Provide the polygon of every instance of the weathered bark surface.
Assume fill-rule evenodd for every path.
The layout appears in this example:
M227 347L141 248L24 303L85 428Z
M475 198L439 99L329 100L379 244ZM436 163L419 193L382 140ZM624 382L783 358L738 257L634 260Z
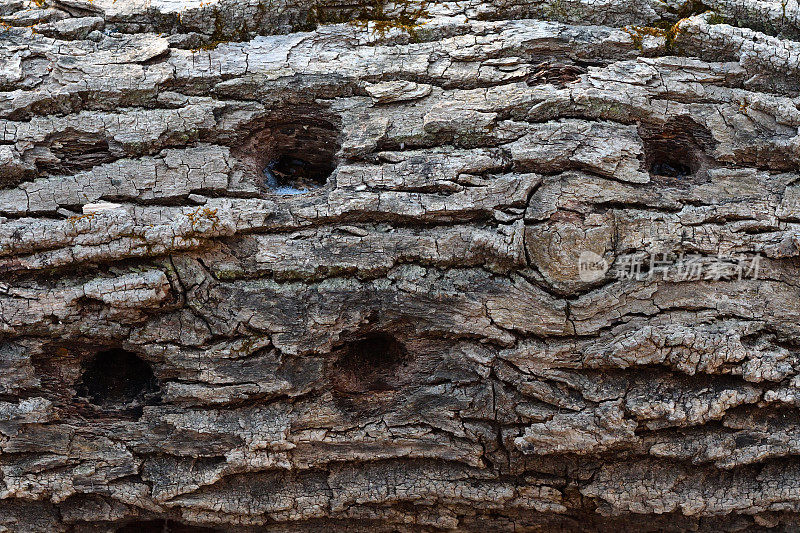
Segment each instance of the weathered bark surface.
M800 261L800 8L797 1L711 0L704 5L657 0L464 1L390 7L295 0L41 0L2 0L0 37L0 531L170 531L492 530L795 531L800 527ZM706 267L719 266L719 254L761 259L758 277L706 270L703 279L655 276L620 280L618 266L653 254L698 255ZM283 172L326 183L301 195L273 188ZM596 280L579 276L579 254L589 251L613 266Z

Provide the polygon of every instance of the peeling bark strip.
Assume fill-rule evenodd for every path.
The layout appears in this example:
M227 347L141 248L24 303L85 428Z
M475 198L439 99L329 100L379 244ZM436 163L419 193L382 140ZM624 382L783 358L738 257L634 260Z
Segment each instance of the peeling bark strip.
M515 531L794 531L800 528L800 288L800 6L796 0L489 1L133 0L1 0L0 25L0 532Z

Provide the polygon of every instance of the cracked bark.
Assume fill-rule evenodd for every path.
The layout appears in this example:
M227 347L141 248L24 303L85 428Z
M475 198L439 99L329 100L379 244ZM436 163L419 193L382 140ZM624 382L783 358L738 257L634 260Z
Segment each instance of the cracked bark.
M435 531L439 530L578 531L793 531L800 527L800 336L797 300L800 246L800 8L796 1L714 0L702 6L647 0L428 3L424 23L413 31L346 22L369 11L371 3L135 0L4 0L0 13L0 531ZM613 272L630 258L695 256L706 267L721 256L761 257L758 279L723 271L717 279L621 279ZM588 281L579 274L579 253L589 251L612 268Z

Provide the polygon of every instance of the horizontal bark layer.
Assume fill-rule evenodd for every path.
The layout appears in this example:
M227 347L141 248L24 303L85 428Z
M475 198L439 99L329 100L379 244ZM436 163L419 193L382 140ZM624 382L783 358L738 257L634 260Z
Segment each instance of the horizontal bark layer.
M611 531L792 531L800 526L800 327L797 320L800 242L800 8L796 1L714 0L705 4L652 0L592 2L581 0L348 3L326 1L6 0L0 11L0 531Z

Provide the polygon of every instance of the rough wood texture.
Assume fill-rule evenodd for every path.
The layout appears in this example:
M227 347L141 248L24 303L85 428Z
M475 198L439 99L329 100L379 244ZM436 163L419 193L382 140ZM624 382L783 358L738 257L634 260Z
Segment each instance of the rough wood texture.
M3 0L0 4L0 405L0 531L432 531L796 531L800 525L800 261L800 7L796 1L722 0L684 4L671 0L468 0L417 5L295 0ZM678 273L683 253L705 268L701 277L654 274L624 280L620 268L632 259L669 258ZM587 251L604 273L582 277L578 257ZM735 260L760 261L757 275L737 276Z

